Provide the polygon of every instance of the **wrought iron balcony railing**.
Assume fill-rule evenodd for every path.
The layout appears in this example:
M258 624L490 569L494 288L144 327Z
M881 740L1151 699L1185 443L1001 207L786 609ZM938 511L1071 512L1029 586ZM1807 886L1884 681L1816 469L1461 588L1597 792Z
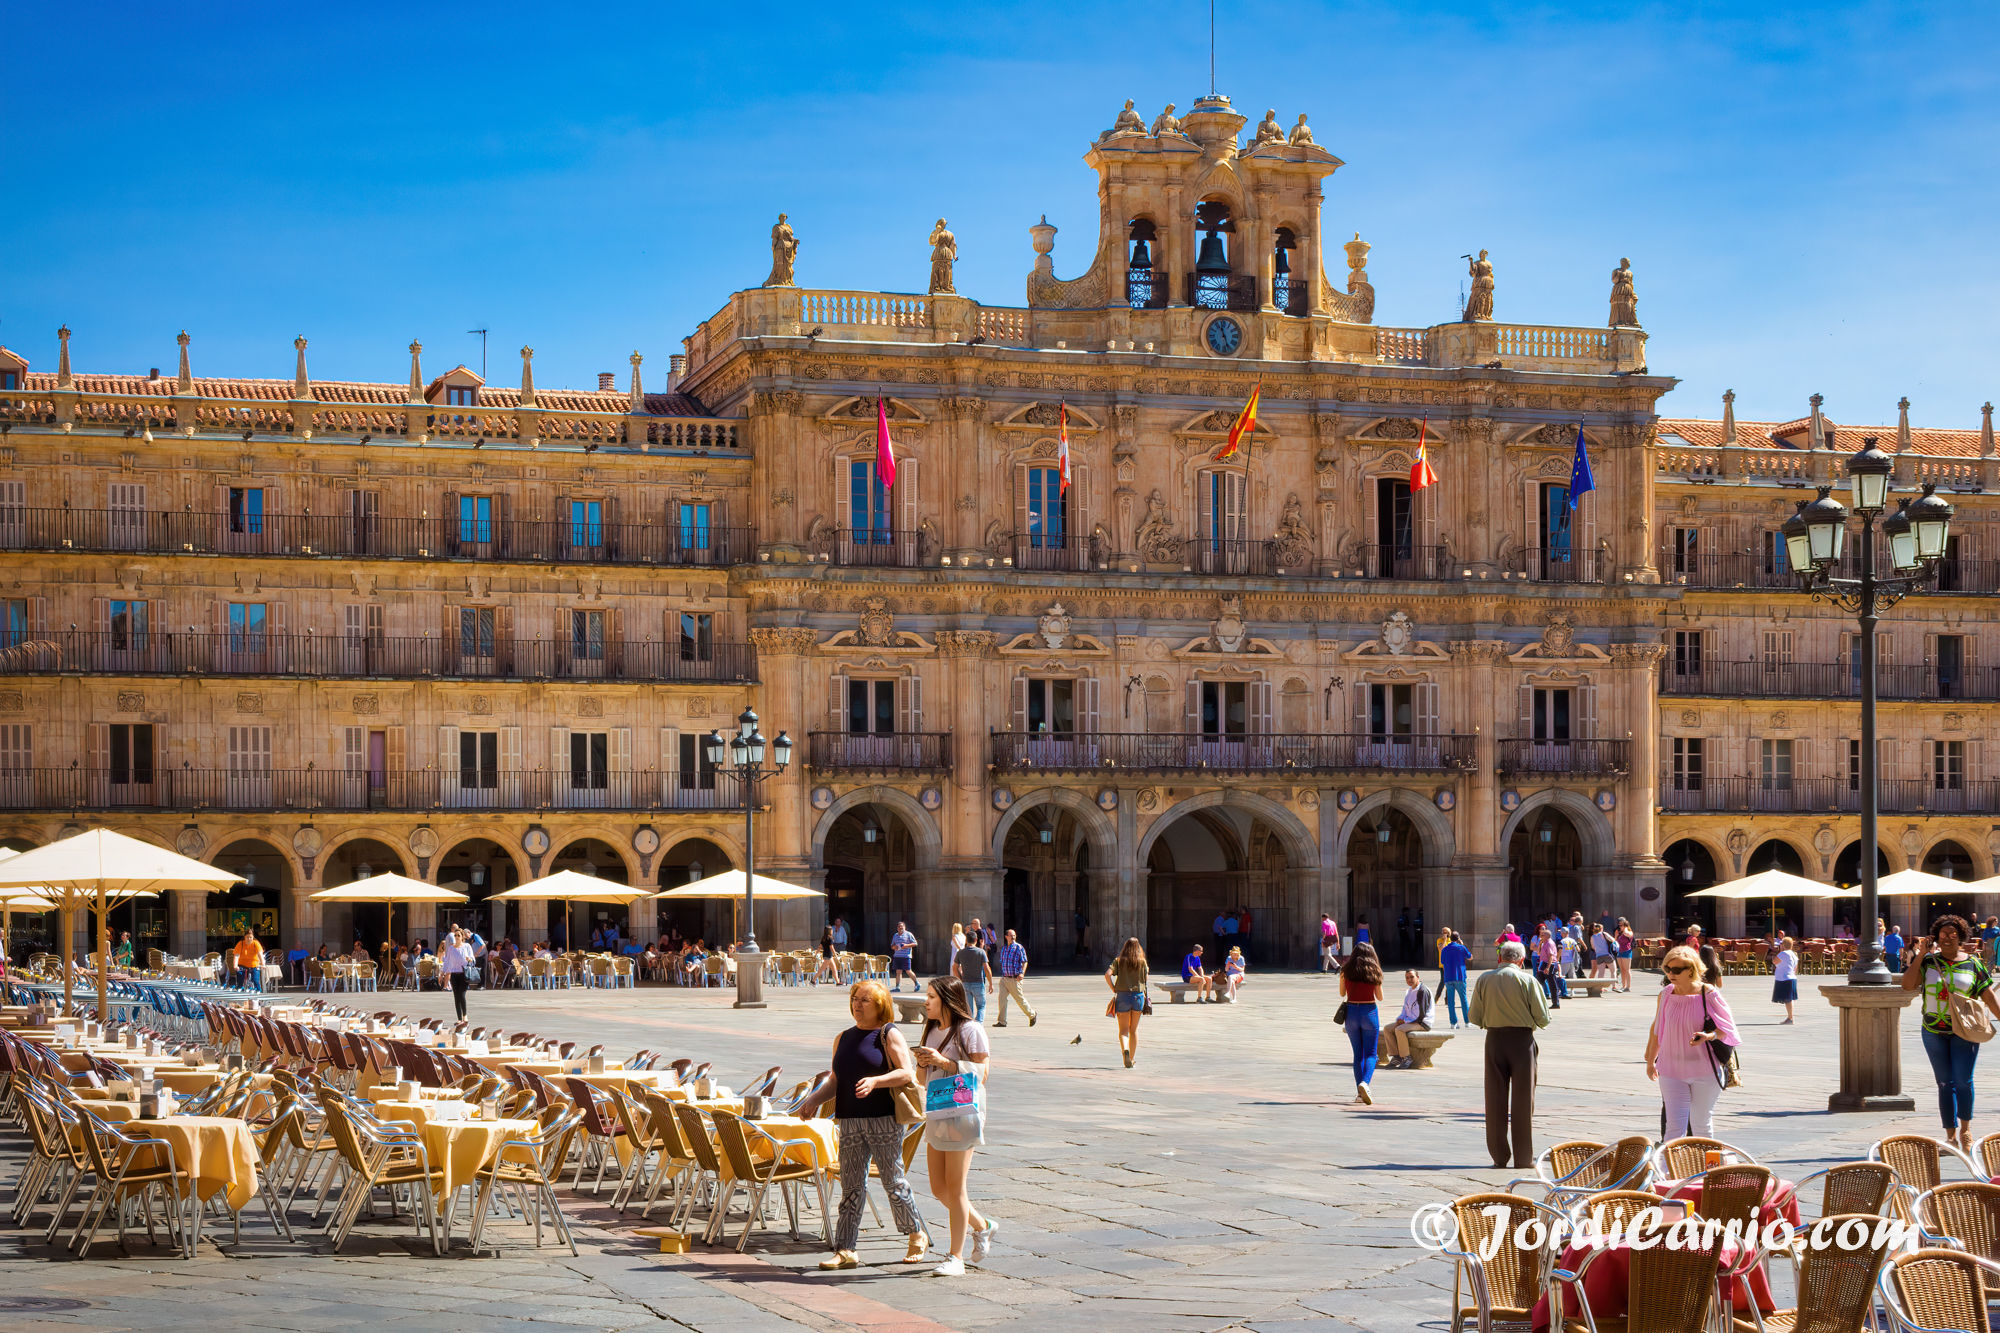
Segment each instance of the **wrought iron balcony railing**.
M1624 740L1573 739L1561 740L1503 739L1498 742L1496 766L1499 773L1526 773L1556 776L1622 775L1628 772L1631 742Z
M1461 735L1282 734L1272 733L1221 735L1199 733L1044 733L992 732L992 763L997 770L1091 772L1112 769L1158 772L1280 773L1285 772L1446 772L1470 769L1474 762L1474 737Z
M737 780L729 774L672 770L569 772L565 771L273 769L228 770L124 767L0 770L0 809L67 811L262 811L599 810L627 812L738 809L742 801Z
M863 771L948 773L952 767L951 732L912 732L879 734L815 731L808 734L808 764L822 771Z

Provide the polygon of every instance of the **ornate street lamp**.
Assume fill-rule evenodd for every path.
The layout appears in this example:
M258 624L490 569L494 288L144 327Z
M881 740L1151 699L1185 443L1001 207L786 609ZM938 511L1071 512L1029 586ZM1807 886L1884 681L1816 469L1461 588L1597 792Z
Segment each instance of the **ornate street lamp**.
M1869 436L1847 463L1854 513L1861 519L1857 578L1835 577L1832 569L1842 562L1848 513L1825 486L1782 526L1790 565L1805 591L1857 614L1860 628L1860 821L1861 925L1857 956L1844 988L1827 988L1827 996L1841 1011L1842 1089L1831 1101L1832 1109L1908 1109L1911 1099L1900 1095L1899 1014L1909 993L1888 990L1896 981L1885 965L1878 920L1878 784L1876 630L1879 612L1932 581L1946 549L1952 508L1927 482L1916 502L1905 501L1882 524L1893 574L1876 574L1875 524L1887 506L1895 461Z
M747 707L739 717L737 735L726 738L716 729L703 740L706 756L713 768L735 774L742 794L745 829L744 940L737 954L737 1008L764 1008L761 991L763 965L754 932L754 861L753 818L756 786L786 770L790 760L793 744L783 731L769 745L771 763L765 764L767 743L760 730L756 713Z

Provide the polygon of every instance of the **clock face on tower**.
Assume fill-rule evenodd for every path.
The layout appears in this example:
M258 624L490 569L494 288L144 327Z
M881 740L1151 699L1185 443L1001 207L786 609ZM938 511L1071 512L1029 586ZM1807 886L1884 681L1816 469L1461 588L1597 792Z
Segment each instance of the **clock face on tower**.
M1235 320L1227 317L1218 317L1207 326L1205 337L1208 348L1217 356L1231 356L1240 348L1242 341L1242 330Z

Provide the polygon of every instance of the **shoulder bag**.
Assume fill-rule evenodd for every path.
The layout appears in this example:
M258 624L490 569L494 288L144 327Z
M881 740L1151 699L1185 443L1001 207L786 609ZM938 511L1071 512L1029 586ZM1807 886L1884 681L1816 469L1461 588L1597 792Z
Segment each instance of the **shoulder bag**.
M1939 967L1942 974L1940 980L1954 1035L1972 1043L1983 1043L1992 1039L1995 1034L1995 1028L1990 1014L1982 1003L1973 996L1959 992L1952 984L1951 968L1940 960ZM1930 967L1931 959L1926 958L1926 967Z
M1741 1087L1739 1048L1716 1039L1704 1043L1715 1065L1719 1084L1723 1088ZM1702 993L1704 1017L1703 1033L1715 1033L1717 1029L1708 1007L1709 990L1705 987Z

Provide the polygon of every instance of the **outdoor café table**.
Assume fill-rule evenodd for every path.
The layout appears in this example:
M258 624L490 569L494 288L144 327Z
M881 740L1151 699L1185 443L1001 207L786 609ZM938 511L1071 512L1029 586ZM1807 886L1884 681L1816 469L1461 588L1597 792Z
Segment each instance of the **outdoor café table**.
M527 1059L517 1058L502 1060L502 1066L536 1074L554 1080L571 1076L571 1066L579 1062L573 1061ZM618 1072L623 1070L623 1061L607 1060L604 1065L607 1072Z
M205 1201L223 1192L232 1211L239 1211L257 1194L259 1149L247 1122L234 1118L199 1116L177 1116L158 1119L133 1119L124 1131L131 1137L156 1139L172 1143L178 1169L193 1180L196 1197Z
M1584 1273L1581 1284L1593 1318L1601 1324L1606 1318L1621 1318L1627 1313L1629 1301L1631 1249L1627 1244L1603 1246L1604 1251ZM1742 1279L1724 1278L1724 1296L1735 1309L1748 1311L1748 1299L1754 1299L1761 1311L1776 1309L1767 1278L1760 1267L1748 1273L1748 1296ZM1594 1247L1577 1243L1566 1248L1557 1266L1574 1273ZM1573 1286L1563 1286L1564 1320L1583 1317ZM1531 1323L1536 1331L1547 1329L1550 1323L1548 1300L1546 1294L1534 1307ZM1739 1259L1736 1245L1725 1241L1720 1249L1721 1267L1725 1271Z
M216 965L180 962L165 964L164 970L168 975L177 979L199 981L215 981L218 970Z
M423 1140L429 1167L442 1173L441 1199L445 1240L449 1242L452 1209L458 1189L473 1183L507 1139L532 1138L538 1131L537 1121L525 1119L475 1119L471 1107L459 1104L463 1112L440 1115L441 1103L386 1103L375 1106L383 1119L403 1121L414 1125Z

